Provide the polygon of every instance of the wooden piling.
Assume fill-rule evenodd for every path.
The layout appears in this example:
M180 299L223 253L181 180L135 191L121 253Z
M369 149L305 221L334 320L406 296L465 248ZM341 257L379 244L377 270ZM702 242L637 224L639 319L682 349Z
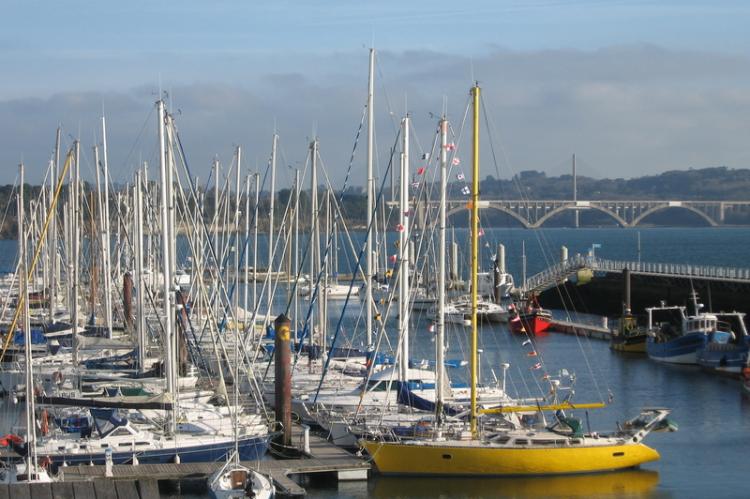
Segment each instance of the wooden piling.
M276 420L281 426L283 432L279 442L285 446L291 446L292 440L291 401L291 378L290 319L281 313L274 321L275 335L275 414Z

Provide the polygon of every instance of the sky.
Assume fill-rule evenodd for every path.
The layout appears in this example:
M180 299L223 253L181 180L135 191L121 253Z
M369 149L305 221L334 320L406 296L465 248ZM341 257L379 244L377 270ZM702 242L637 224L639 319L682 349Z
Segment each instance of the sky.
M742 1L480 0L468 3L436 1L207 1L52 2L5 0L0 23L0 183L14 183L19 162L25 163L27 182L41 182L52 153L56 126L62 126L65 148L80 137L84 178L93 178L92 146L101 142L100 117L105 114L112 181L128 182L143 160L155 165L156 123L153 104L162 91L174 115L193 175L205 178L215 157L229 166L235 146L243 146L244 166L250 171L266 168L274 129L280 134L281 160L280 185L289 184L293 169L304 165L310 138L319 137L322 162L335 186L343 182L366 101L368 49L377 49L375 112L379 170L385 167L398 121L407 111L413 118L415 144L429 150L438 117L445 110L459 135L471 84L481 82L487 119L483 140L483 174L505 177L533 168L555 176L569 171L572 152L577 154L579 175L630 178L669 170L718 166L750 168L750 30L750 4ZM364 140L359 140L352 168L352 183L364 182Z

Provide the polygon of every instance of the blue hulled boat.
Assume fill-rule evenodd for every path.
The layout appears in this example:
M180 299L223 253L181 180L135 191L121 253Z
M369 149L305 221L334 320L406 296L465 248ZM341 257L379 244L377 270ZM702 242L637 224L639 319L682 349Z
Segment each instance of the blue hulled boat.
M663 303L658 307L651 307L646 309L648 316L648 337L646 345L646 351L650 359L660 362L675 364L692 365L697 364L697 353L705 347L711 334L718 331L718 317L714 314L701 312L702 305L697 302L697 295L693 292L693 306L695 311L694 315L688 315L684 306L667 306Z
M716 314L719 320L717 331L709 334L704 347L697 352L697 362L702 368L724 374L739 376L747 364L750 347L750 340L744 320L745 313L733 312L731 313L722 313Z

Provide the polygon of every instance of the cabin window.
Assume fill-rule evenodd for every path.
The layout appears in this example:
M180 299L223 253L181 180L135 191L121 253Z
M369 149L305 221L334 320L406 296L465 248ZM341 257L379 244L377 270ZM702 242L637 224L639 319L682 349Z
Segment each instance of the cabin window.
M624 456L625 453L623 452L614 452L613 455L613 457L620 457Z
M516 439L514 443L517 445L526 445L528 444L528 440L526 439Z
M444 454L443 453L442 458L448 460L452 459L452 455L450 454Z

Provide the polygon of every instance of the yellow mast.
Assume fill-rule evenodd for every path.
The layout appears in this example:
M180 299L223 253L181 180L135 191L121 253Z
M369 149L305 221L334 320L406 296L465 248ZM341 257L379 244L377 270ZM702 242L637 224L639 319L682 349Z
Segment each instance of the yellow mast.
M471 211L471 323L472 330L471 335L471 415L470 419L472 436L477 434L477 360L478 338L477 324L478 292L478 238L479 222L478 213L479 191L479 109L480 87L476 83L471 92L473 103L473 127L472 190L470 207Z

